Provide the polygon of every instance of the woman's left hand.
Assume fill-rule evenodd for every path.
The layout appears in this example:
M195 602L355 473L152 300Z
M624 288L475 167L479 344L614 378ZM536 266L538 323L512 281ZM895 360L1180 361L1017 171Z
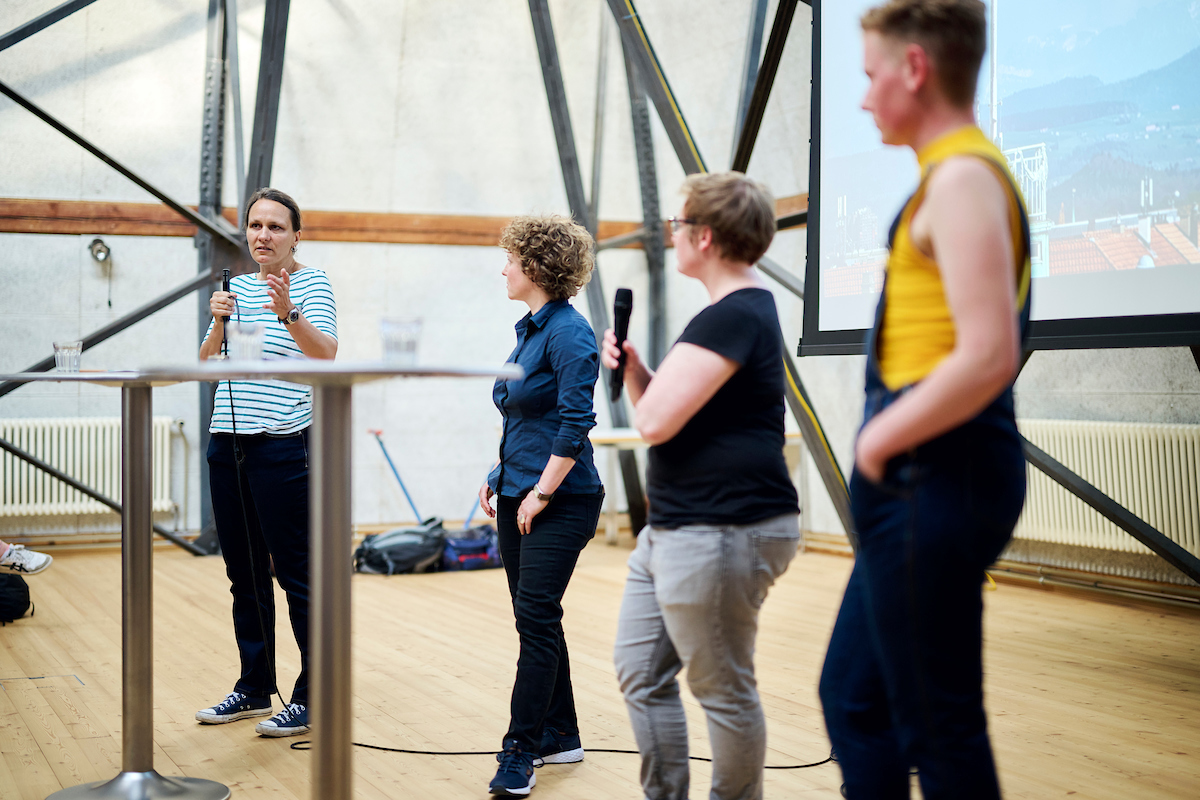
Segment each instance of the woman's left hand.
M290 298L290 275L285 269L279 276L268 274L267 279L267 291L271 301L262 308L273 311L279 319L285 318L293 308Z
M531 532L534 517L547 507L548 501L538 500L535 491L530 491L523 500L517 511L517 521L519 533L524 536Z

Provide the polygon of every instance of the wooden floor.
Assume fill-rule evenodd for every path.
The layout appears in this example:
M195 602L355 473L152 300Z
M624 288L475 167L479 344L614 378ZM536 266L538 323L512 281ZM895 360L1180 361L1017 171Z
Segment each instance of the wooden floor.
M987 596L987 700L1002 783L1008 798L1196 798L1200 791L1200 617L1188 611L1128 604L1003 584ZM505 726L517 646L502 572L355 578L354 736L357 741L413 749L488 750L497 747ZM57 789L114 776L120 767L120 565L117 553L62 553L48 572L29 578L37 614L0 630L0 798L39 800ZM223 562L162 549L155 555L155 766L162 774L204 777L228 784L236 798L309 798L309 753L291 750L289 741L256 737L251 720L220 726L200 726L192 714L224 697L237 675ZM769 727L768 764L821 761L829 752L815 689L827 638L850 566L848 559L811 553L800 555L765 603L757 660ZM630 729L610 660L628 547L609 548L597 540L585 550L564 604L584 747L633 748ZM490 756L429 757L355 749L356 798L483 798L496 764ZM541 768L535 798L639 798L636 756L590 753L584 763ZM809 769L767 772L767 797L837 798L840 779L837 766L830 764ZM280 636L280 673L286 692L296 673L296 650L287 632ZM708 754L702 714L688 697L694 754ZM707 794L707 764L693 768L693 797Z

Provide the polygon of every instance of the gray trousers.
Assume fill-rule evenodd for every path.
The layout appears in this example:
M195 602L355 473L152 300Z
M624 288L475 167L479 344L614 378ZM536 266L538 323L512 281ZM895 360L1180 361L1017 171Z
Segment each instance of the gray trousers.
M629 561L630 568L621 609L615 651L616 670L642 758L641 781L647 800L687 800L689 788L688 745L685 716L676 675L684 668L690 690L705 710L713 756L711 800L756 800L763 795L766 726L756 686L753 658L759 610L771 585L785 571L797 549L799 539L798 516L790 514L748 525L686 526L676 529L644 528Z

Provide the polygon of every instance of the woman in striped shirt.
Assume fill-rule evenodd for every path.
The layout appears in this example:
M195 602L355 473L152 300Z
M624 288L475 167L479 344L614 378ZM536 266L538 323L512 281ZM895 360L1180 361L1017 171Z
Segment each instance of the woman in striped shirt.
M308 733L309 472L308 467L308 433L312 418L312 388L277 380L226 381L218 386L210 428L212 435L207 455L215 524L233 594L234 630L241 660L241 675L224 701L196 713L200 722L215 724L271 714L270 694L278 692L274 674L274 600L267 559L272 558L276 576L287 597L292 628L301 654L301 671L289 701L280 713L255 726L259 734L276 737ZM227 320L265 326L264 358L333 359L337 351L336 310L330 282L323 271L297 263L295 253L301 234L301 214L294 200L279 190L263 188L251 195L244 220L249 249L260 271L232 278L229 292L215 291L209 303L214 318L199 353L202 360L221 352Z

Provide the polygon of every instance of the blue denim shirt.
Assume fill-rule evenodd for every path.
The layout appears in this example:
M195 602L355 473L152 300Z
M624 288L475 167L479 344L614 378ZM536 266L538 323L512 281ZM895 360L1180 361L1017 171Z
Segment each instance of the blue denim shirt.
M527 314L515 325L517 345L508 361L524 368L525 378L514 381L497 380L493 390L493 400L504 419L499 465L490 473L488 484L496 494L519 498L534 487L551 455L575 459L576 463L556 491L567 494L595 494L602 488L593 461L593 449L587 433L595 424L593 402L600 361L593 331L585 318L565 300L548 302L535 314Z

